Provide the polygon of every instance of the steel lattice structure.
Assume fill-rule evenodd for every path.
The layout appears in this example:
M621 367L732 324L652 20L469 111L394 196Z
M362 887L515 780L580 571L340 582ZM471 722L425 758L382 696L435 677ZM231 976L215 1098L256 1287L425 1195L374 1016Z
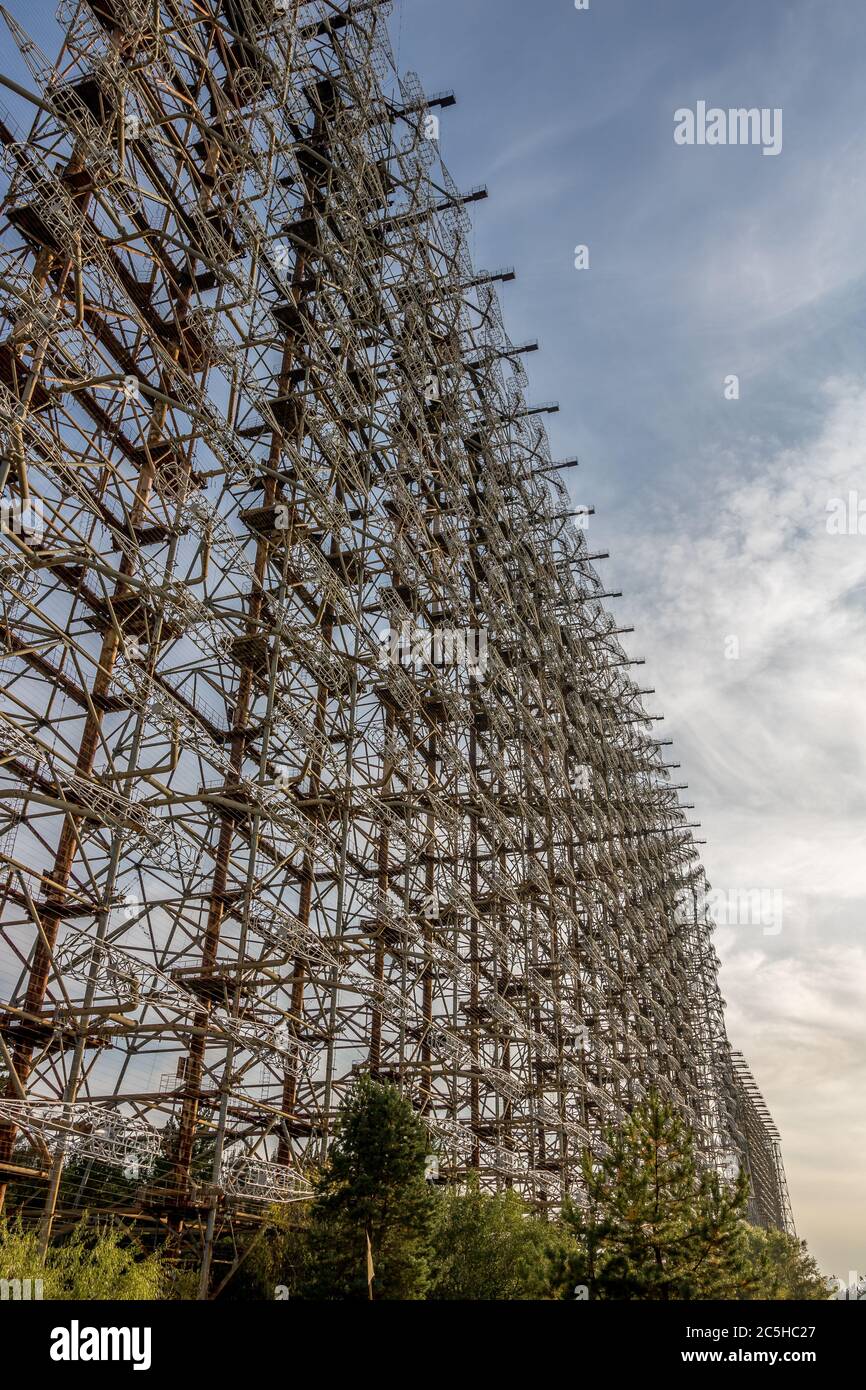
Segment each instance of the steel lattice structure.
M781 1138L762 1095L741 1053L735 1051L732 1055L735 1078L736 1123L741 1142L740 1146L748 1165L751 1193L748 1211L749 1220L754 1224L768 1228L777 1228L796 1238L796 1230L781 1152Z
M218 1223L306 1193L305 1167L321 1157L346 1083L363 1067L404 1087L429 1122L447 1179L469 1170L545 1204L579 1188L579 1154L653 1086L684 1110L708 1162L721 1168L744 1144L698 849L625 651L581 523L554 462L520 357L504 328L495 284L513 276L472 267L466 203L439 158L438 124L415 76L398 77L387 38L387 4L236 0L63 0L63 52L54 63L1 11L33 80L8 100L33 123L0 122L6 183L0 266L2 494L12 508L2 541L4 687L0 712L3 991L0 1180L41 1182L49 1218L71 1154L124 1170L135 1213L203 1234L205 1267Z

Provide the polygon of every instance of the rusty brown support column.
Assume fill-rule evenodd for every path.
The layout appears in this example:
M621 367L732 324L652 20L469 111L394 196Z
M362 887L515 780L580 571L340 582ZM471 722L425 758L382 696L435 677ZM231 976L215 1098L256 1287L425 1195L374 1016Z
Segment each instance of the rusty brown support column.
M430 919L426 911L423 915L422 944L424 960L422 975L422 1027L420 1083L421 1095L421 1112L426 1113L432 1102L432 1052L430 1041L433 1017L433 982L434 976L432 960L433 936ZM431 808L426 815L425 836L427 848L424 876L424 889L428 903L434 893L439 903L436 876L439 859L435 828L435 817ZM436 733L431 733L429 745L428 786L435 780L436 749ZM435 920L440 920L438 911Z
M53 947L64 905L62 898L73 868L81 818L66 813L51 873L52 886L39 909L40 931L30 969L24 1007L27 1013L37 1015L41 1012L47 988ZM120 644L117 632L110 626L103 639L97 670L91 691L92 707L86 715L75 766L76 775L87 777L92 773L103 719L102 701L109 688ZM154 402L148 433L146 459L140 471L130 518L133 526L145 516L155 474L152 447L162 442L167 406L162 400ZM12 1053L14 1077L10 1078L6 1093L11 1099L18 1095L14 1080L26 1090L36 1038L31 1041L22 1025ZM58 255L44 246L38 256L34 273L37 283L44 285L51 274L58 271ZM16 1135L16 1126L3 1122L0 1126L0 1163L10 1162ZM68 182L84 168L81 155L73 155L63 177ZM72 260L67 258L59 266L59 294L72 267ZM121 575L131 576L134 568L132 560L124 554L119 567ZM84 212L91 196L88 191L74 199ZM114 598L119 600L129 589L120 580L115 587ZM28 395L32 393L37 373L35 363L28 384ZM5 1200L6 1183L0 1180L0 1213ZM176 361L179 353L179 344L170 351ZM40 361L47 347L47 341L40 349ZM168 384L161 376L161 386L166 389Z
M379 1074L382 1058L382 1010L374 1006L371 1011L370 1040L368 1058L369 1074L375 1079ZM389 835L387 826L383 825L379 832L377 852L377 893L384 899L389 886L390 876L388 871L389 851ZM378 983L384 983L385 945L384 941L385 921L379 917L373 927L374 939L373 979ZM393 777L393 764L388 763L383 770L382 795L387 796L391 792ZM394 715L389 705L385 707L385 738L386 746L394 725Z
M480 1168L480 1141L478 1132L480 1120L479 1041L480 963L480 949L479 918L476 910L472 914L470 930L470 965L471 977L470 1000L470 1048L471 1058L470 1103L470 1119L473 1136L471 1164L475 1168ZM469 813L470 892L473 904L477 904L479 889L478 856L478 816L474 801ZM473 786L477 780L477 735L473 726L469 735L469 757L470 779Z
M286 1133L287 1125L295 1123L299 1081L299 1051L290 1045L286 1063L283 1091L284 1124L281 1128L278 1145L277 1162L289 1163L291 1149ZM301 882L297 912L298 919L306 927L310 924L315 868L315 859L306 849L302 857ZM306 980L306 960L299 954L293 962L291 1009L294 1019L301 1020L304 1014L304 999ZM308 817L311 827L315 828L320 816L315 804L321 793L322 760L317 753L311 757L310 780L310 798L312 809ZM315 729L320 738L326 734L328 690L321 681L317 686ZM331 644L333 630L330 621L322 624L322 635L326 646Z
M184 1098L180 1116L174 1170L178 1192L183 1193L187 1188L194 1144L195 1128L200 1102L210 1005L195 1014L184 1079ZM216 853L206 928L202 945L201 968L204 975L212 974L216 964L222 924L225 915L228 874L234 828L231 813L223 812ZM234 712L229 764L232 774L241 775L248 733L248 715L255 671L250 661L241 666ZM255 637L261 621L269 542L264 536L257 542L254 569L257 585L249 595L246 637ZM276 493L276 480L269 474L263 478L263 506L271 505ZM286 375L292 357L288 345L284 351L282 376Z

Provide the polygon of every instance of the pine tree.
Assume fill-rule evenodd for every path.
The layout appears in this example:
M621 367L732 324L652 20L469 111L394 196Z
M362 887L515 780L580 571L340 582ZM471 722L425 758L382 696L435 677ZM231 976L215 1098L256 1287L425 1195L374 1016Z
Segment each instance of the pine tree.
M742 1173L733 1185L726 1184L717 1174L697 1167L693 1136L677 1113L653 1094L635 1110L621 1128L607 1131L608 1152L599 1163L586 1153L583 1166L588 1201L584 1207L571 1206L564 1216L576 1239L581 1253L566 1264L562 1296L573 1297L573 1288L585 1288L590 1299L664 1300L742 1298L754 1293L760 1280L752 1262L743 1215L748 1195L748 1178Z
M430 1143L425 1125L395 1087L361 1076L348 1094L338 1117L335 1139L319 1183L311 1214L309 1271L303 1292L307 1298L368 1298L368 1244L374 1270L373 1297L379 1299L423 1299L430 1277L431 1235L435 1200L425 1179L425 1161Z

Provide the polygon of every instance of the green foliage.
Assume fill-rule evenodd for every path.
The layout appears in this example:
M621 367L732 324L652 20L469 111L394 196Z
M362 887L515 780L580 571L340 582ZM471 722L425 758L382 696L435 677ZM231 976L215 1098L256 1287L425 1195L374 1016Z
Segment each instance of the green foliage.
M312 1202L298 1202L285 1206L272 1206L266 1213L262 1227L248 1242L237 1268L226 1281L218 1297L227 1301L269 1301L278 1297L283 1300L300 1298L312 1277L312 1255L310 1245Z
M748 1251L759 1289L753 1295L743 1294L739 1296L775 1300L826 1300L828 1296L828 1281L822 1274L814 1258L809 1254L806 1243L778 1230L765 1230L750 1226L747 1231Z
M438 1196L434 1230L433 1279L428 1298L446 1300L525 1300L550 1298L553 1267L575 1252L573 1244L561 1228L534 1215L516 1193L488 1194L481 1192L477 1179L472 1180L465 1191L449 1188Z
M746 1224L747 1179L731 1185L698 1167L692 1135L677 1113L654 1096L635 1110L623 1126L606 1134L608 1152L600 1163L584 1155L585 1205L566 1207L560 1220L545 1220L513 1193L485 1194L475 1176L462 1188L432 1188L423 1175L430 1142L424 1122L395 1088L361 1076L342 1105L327 1166L317 1175L315 1200L268 1209L262 1226L239 1254L232 1233L224 1233L216 1253L218 1298L228 1300L367 1299L367 1237L375 1269L375 1299L506 1301L573 1297L581 1285L590 1299L826 1299L829 1287L803 1243L780 1232L759 1230ZM43 1262L36 1235L21 1215L0 1228L0 1279L42 1280L45 1299L195 1299L199 1276L172 1245L153 1251L153 1239L121 1224L89 1225L86 1220L56 1236ZM64 1175L77 1192L94 1177L94 1164ZM197 1158L207 1163L206 1145Z
M163 1297L167 1289L165 1269L160 1255L142 1251L133 1233L120 1226L88 1227L82 1222L67 1236L51 1245L44 1261L40 1255L37 1234L16 1223L9 1225L0 1224L0 1279L42 1279L45 1300L155 1300Z
M39 1254L38 1241L35 1233L24 1231L17 1220L13 1225L0 1222L0 1278L8 1280L30 1280L45 1279L45 1269Z
M125 1177L122 1169L115 1164L108 1164L86 1157L74 1157L64 1165L58 1197L58 1205L66 1211L104 1208L115 1204L130 1203L141 1184L141 1180L133 1180Z
M194 1301L198 1299L200 1279L200 1268L179 1264L168 1264L165 1271L165 1291L159 1296L165 1300L176 1301Z
M561 1297L574 1298L576 1286L585 1286L589 1299L692 1300L729 1299L826 1299L827 1283L803 1243L777 1230L765 1231L748 1225L744 1217L748 1196L748 1178L742 1173L733 1187L723 1183L717 1174L698 1169L692 1135L676 1111L653 1096L636 1109L621 1128L607 1132L608 1155L595 1165L588 1154L584 1160L587 1205L567 1208L562 1217L577 1242L578 1254L562 1262L557 1281Z
M563 1217L578 1243L579 1254L564 1264L560 1286L563 1297L572 1297L575 1286L587 1286L589 1299L720 1299L756 1296L760 1277L751 1260L748 1233L743 1217L748 1194L747 1178L742 1174L731 1188L714 1173L698 1169L692 1135L676 1112L653 1096L635 1110L623 1126L606 1134L609 1152L599 1165L584 1157L587 1206L568 1208Z
M361 1075L342 1105L328 1162L321 1175L311 1213L308 1271L301 1284L306 1298L347 1299L367 1298L367 1242L369 1238L375 1272L373 1295L378 1299L424 1299L430 1276L431 1237L435 1199L423 1174L429 1143L426 1128L407 1100L394 1088Z

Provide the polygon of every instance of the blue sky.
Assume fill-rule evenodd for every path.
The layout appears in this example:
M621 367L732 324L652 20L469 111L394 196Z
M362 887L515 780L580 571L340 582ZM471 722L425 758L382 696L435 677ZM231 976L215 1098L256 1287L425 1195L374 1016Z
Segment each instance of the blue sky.
M866 1213L859 1163L866 1140L866 941L866 732L859 716L866 679L866 536L827 533L827 503L859 491L866 511L866 118L866 7L861 0L724 0L591 0L588 13L559 0L396 0L391 30L400 67L417 71L427 92L454 88L459 105L442 113L442 150L459 187L488 183L490 200L472 208L477 265L515 265L519 278L501 289L506 323L515 342L538 337L543 351L525 360L535 401L560 400L549 427L556 456L582 458L572 482L575 502L592 504L591 548L611 551L602 573L624 596L615 606L633 655L645 657L650 710L662 713L707 840L703 857L717 892L762 888L783 894L781 931L724 924L717 933L731 1040L746 1053L782 1132L795 1216L823 1268L843 1275L866 1268ZM673 141L674 111L703 100L715 106L783 108L783 150L775 159L752 147L679 147ZM10 6L48 53L57 51L52 4ZM589 246L590 269L574 270L574 247ZM727 375L740 377L740 400L724 400ZM4 70L26 80L3 38Z
M843 1275L866 1268L866 1214L859 1163L866 1136L866 980L865 737L859 713L866 676L866 534L828 534L828 503L859 489L866 513L866 316L866 122L864 118L866 7L858 0L729 0L718 6L687 0L593 0L583 13L568 0L397 0L391 28L400 66L417 70L426 92L454 88L459 104L442 114L442 152L461 188L487 182L491 199L472 208L477 264L515 264L518 280L502 289L505 319L514 342L539 337L542 352L526 360L535 401L558 398L562 412L549 421L555 456L582 458L571 478L575 501L597 506L590 530L593 549L611 550L604 577L624 593L616 614L636 630L629 650L647 659L648 707L662 714L703 825L705 864L718 893L764 888L782 893L782 929L722 924L716 937L732 1042L746 1053L781 1130L797 1224L825 1269ZM756 147L682 147L673 141L674 111L703 100L711 106L783 109L783 148L773 159ZM574 247L589 246L590 269L574 270ZM740 399L724 399L727 375L740 377Z

